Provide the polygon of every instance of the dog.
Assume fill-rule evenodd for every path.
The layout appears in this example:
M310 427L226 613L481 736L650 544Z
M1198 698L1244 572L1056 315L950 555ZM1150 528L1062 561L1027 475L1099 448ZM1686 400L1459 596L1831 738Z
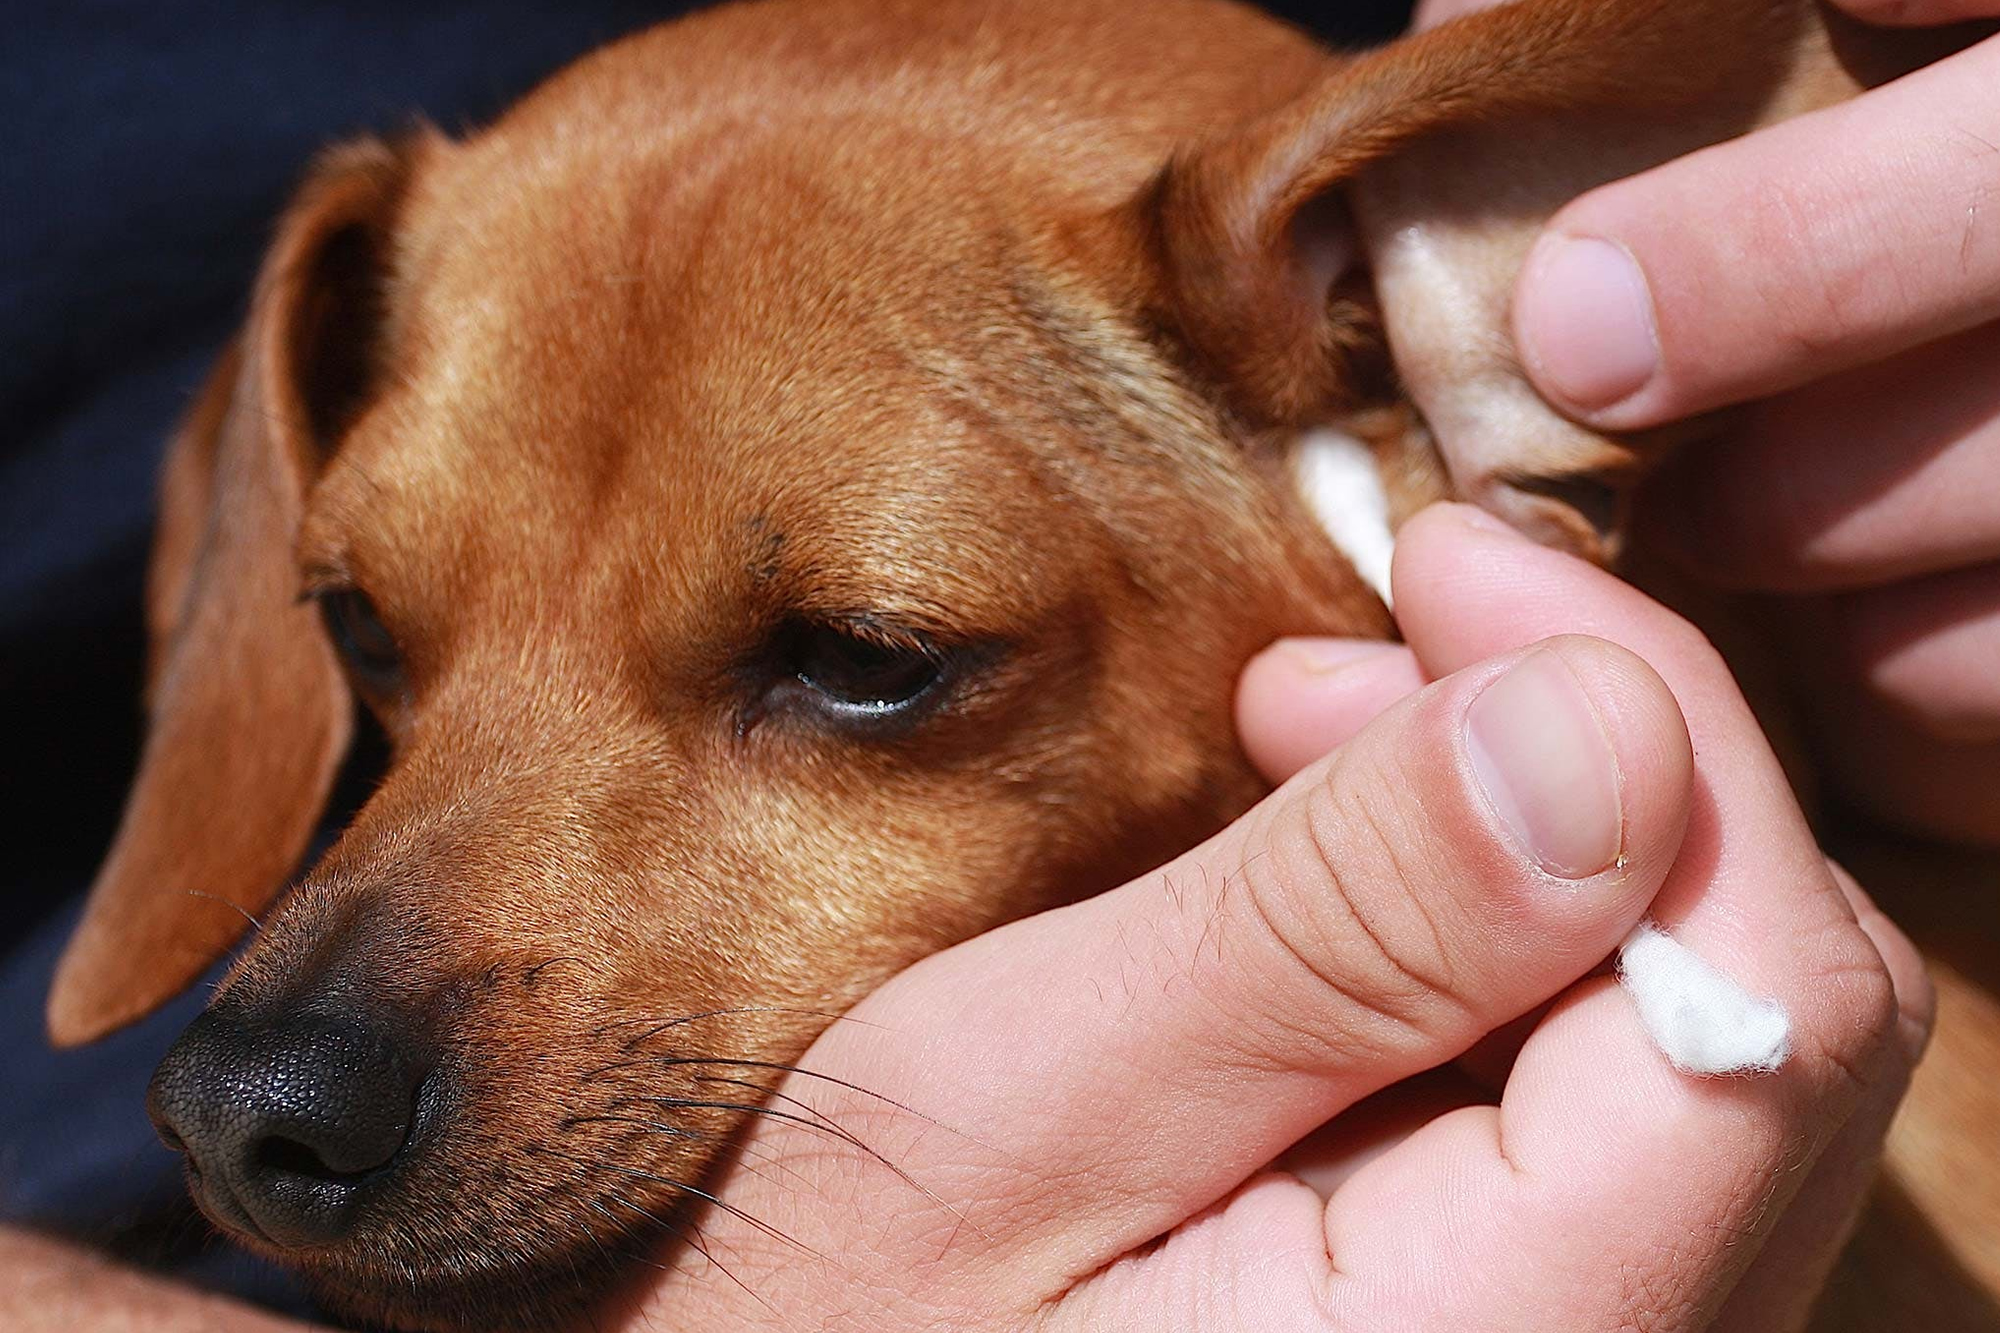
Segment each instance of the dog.
M210 1219L252 1249L304 1268L339 1309L406 1328L533 1327L569 1316L624 1270L604 1230L643 1249L697 1206L767 1089L832 1017L910 961L1010 919L1113 886L1207 836L1264 793L1232 738L1230 692L1242 664L1279 634L1394 635L1381 577L1393 524L1437 497L1470 497L1545 540L1611 560L1630 487L1672 439L1596 436L1536 399L1505 345L1506 293L1540 221L1590 185L1879 83L1964 36L1868 32L1796 0L1524 0L1352 58L1225 0L1086 4L1036 0L765 0L680 19L588 56L463 142L427 130L339 147L317 162L279 226L246 320L172 444L148 595L150 730L128 809L48 1001L52 1039L83 1043L152 1011L262 921L214 999L159 1066L149 1108ZM379 790L273 910L310 841L353 734L358 701L393 751Z

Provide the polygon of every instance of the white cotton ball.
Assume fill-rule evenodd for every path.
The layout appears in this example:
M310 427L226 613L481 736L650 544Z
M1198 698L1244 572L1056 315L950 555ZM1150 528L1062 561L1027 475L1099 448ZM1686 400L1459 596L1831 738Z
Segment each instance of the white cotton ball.
M1649 1035L1676 1068L1689 1073L1708 1076L1770 1072L1780 1068L1790 1053L1788 1015L1777 1001L1755 997L1649 920L1640 922L1620 948L1620 976Z
M1299 485L1308 507L1360 577L1388 606L1391 602L1390 575L1394 545L1389 516L1389 503L1375 456L1361 440L1344 432L1322 428L1306 432L1298 442L1295 465Z

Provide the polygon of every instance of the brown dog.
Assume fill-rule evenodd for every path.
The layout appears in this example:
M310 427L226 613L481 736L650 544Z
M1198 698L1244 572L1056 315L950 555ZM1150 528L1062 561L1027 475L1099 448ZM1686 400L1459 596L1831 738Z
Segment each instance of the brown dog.
M281 226L248 319L173 448L150 595L152 729L126 819L49 1001L54 1039L84 1042L144 1014L196 977L278 893L319 819L361 699L395 751L383 786L272 916L155 1078L152 1109L211 1218L253 1247L300 1264L360 1315L418 1327L528 1325L561 1315L610 1277L608 1230L642 1247L693 1213L733 1134L829 1017L913 959L1015 916L1107 887L1197 841L1261 794L1231 737L1230 688L1243 662L1278 633L1391 634L1388 612L1300 495L1296 441L1334 425L1370 442L1395 516L1454 489L1580 550L1603 553L1640 447L1581 433L1532 398L1497 335L1525 241L1553 208L1595 182L1838 96L1920 61L1919 37L1866 41L1792 0L1529 0L1347 62L1234 5L830 0L729 7L643 34L576 64L477 137L351 145L320 162ZM1488 450L1439 461L1424 422Z

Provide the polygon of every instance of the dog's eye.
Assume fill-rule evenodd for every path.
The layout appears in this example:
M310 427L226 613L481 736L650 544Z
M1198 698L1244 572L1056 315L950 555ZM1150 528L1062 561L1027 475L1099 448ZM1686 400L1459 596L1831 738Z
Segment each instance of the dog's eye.
M843 715L861 719L898 715L929 696L944 677L944 664L939 654L927 644L871 637L833 626L808 626L800 629L793 651L794 675L822 704Z
M318 599L320 611L334 645L350 671L364 688L383 693L394 693L401 685L402 657L394 637L383 624L369 598L358 590L344 589L321 594Z

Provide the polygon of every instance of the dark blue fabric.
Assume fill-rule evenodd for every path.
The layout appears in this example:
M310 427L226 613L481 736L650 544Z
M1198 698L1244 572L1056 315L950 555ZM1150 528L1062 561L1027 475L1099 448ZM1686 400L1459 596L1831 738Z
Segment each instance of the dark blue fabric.
M167 434L237 319L268 229L304 165L323 144L358 130L394 131L419 111L448 131L475 125L578 52L684 7L664 0L480 0L476 3L265 3L261 0L43 0L10 6L0 50L0 507L0 687L10 739L0 790L0 903L0 1218L54 1228L291 1309L305 1308L290 1281L213 1240L185 1202L173 1157L156 1143L141 1109L149 1070L202 999L198 989L153 1019L86 1050L53 1054L41 1036L41 1011L51 967L114 824L137 753L141 651L139 600L155 473ZM1401 24L1405 7L1390 0L1274 6L1333 40L1382 37Z

